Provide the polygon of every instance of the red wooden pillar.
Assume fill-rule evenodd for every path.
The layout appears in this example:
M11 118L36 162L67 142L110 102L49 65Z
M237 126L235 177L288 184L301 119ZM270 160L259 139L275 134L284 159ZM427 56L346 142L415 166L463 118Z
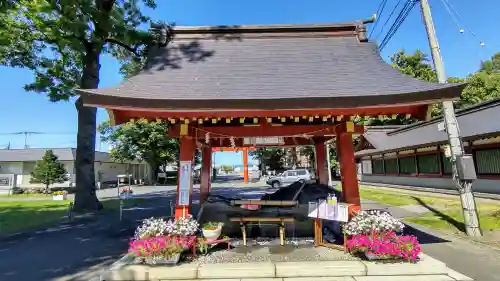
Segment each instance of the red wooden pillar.
M243 163L244 183L248 183L249 181L248 161L248 149L244 148L243 151Z
M328 179L327 162L326 149L325 142L326 141L323 140L319 141L315 141L315 145L316 167L316 175L319 180L319 183L322 184L328 185Z
M175 218L185 217L190 214L192 202L192 192L193 188L192 175L192 168L190 171L182 171L180 168L178 174L178 179L176 199ZM191 167L193 168L194 163L193 162L196 150L196 146L195 139L190 137L184 136L179 139L179 159L181 163L181 169L182 167L182 162L187 161L191 161ZM189 179L188 183L189 185L189 203L186 205L181 205L179 201L180 201L180 185L182 184L181 179L181 174L182 172L186 173L186 175Z
M202 148L202 163L201 167L202 171L201 172L200 195L200 204L203 204L209 193L211 188L211 182L212 160L212 148L209 146L205 146L203 147Z
M339 126L337 130L337 140L340 158L340 163L342 187L343 198L346 203L353 204L360 207L360 198L357 174L357 168L355 160L354 148L352 134L354 131L354 125L352 122L348 122L343 126Z

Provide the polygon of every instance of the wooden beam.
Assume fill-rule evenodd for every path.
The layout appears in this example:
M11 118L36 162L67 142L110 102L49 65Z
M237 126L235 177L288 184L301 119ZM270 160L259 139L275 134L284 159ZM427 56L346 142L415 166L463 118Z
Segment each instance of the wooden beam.
M340 130L336 127L340 125L295 125L267 126L257 125L255 126L243 126L221 127L203 127L189 126L189 135L200 139L204 139L206 133L209 133L211 138L228 138L232 137L236 138L253 137L270 137L281 136L286 137L317 136L333 136ZM169 136L176 137L180 136L180 125L176 125L169 129ZM354 125L354 131L351 133L364 134L364 126ZM340 124L342 130L345 130L345 123Z
M420 117L426 113L422 108L428 109L422 104L413 104L409 105L392 105L375 107L355 108L337 108L315 109L294 109L272 110L220 110L200 111L178 110L162 110L146 108L109 107L105 107L113 111L116 125L127 122L131 119L145 118L153 120L158 118L163 119L167 119L172 118L176 119L185 118L191 119L196 118L220 118L261 117L261 118L299 116L326 116L337 117L342 116L346 117L358 115L361 116L371 116L401 114L409 114Z

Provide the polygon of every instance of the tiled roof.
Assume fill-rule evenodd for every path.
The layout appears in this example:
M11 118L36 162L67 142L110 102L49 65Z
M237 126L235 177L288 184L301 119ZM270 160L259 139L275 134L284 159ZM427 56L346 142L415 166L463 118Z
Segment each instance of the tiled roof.
M317 25L294 27L271 26L255 28L250 27L240 28L180 28L174 32L174 40L165 47L151 47L148 67L137 75L112 88L80 90L86 105L116 104L127 107L174 109L205 109L210 108L253 109L335 108L389 105L400 103L419 103L434 100L457 98L464 85L428 83L403 74L381 59L376 43L364 42L362 33L365 27L359 22L345 24Z
M38 161L42 159L45 153L50 148L29 148L27 149L4 149L0 150L0 162L27 162ZM60 161L74 161L76 157L76 149L72 148L53 148L51 149ZM95 162L114 162L109 158L109 153L105 152L100 152L96 151L95 156Z
M443 121L442 118L435 118L429 121L414 124L390 131L386 131L368 128L363 136L366 141L370 142L375 149L369 149L356 152L356 156L359 157L404 149L444 143L448 141L446 132L438 130L438 124ZM500 99L495 99L456 112L461 137L466 140L491 135L500 134Z

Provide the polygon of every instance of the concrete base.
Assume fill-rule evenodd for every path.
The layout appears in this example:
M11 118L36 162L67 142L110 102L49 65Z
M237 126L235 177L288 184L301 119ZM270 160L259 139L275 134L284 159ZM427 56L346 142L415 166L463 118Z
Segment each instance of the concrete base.
M113 266L101 276L101 281L158 280L194 280L257 281L304 281L308 280L323 281L441 281L468 281L472 279L450 269L443 263L422 253L420 262L415 264L404 263L388 264L365 261L320 261L313 262L309 261L297 262L261 262L205 264L195 263L187 263L172 267L139 265L135 264L123 265L123 259L121 264Z

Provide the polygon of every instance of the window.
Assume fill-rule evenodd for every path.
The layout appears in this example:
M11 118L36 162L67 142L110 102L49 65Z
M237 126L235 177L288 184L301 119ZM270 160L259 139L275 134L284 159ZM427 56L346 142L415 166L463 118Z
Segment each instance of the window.
M297 176L297 172L295 171L288 171L287 174L288 175L284 177L292 177Z
M474 154L475 154L476 163L477 169L477 173L481 175L500 175L500 149L492 149L476 150Z
M452 165L450 159L451 158L447 158L444 153L441 153L441 156L443 164L443 174L450 175L452 174Z
M399 162L400 174L412 174L416 173L416 169L415 156L408 156L406 157L401 157L399 160Z
M398 162L397 158L392 158L388 159L384 159L385 171L385 173L392 174L398 174Z
M383 159L373 159L372 161L372 165L373 173L376 174L383 174L384 172L384 163Z
M428 154L424 155L419 155L417 156L418 164L418 169L419 173L426 174L439 174L440 172L439 163L439 159L437 154Z
M305 175L308 173L304 170L298 170L297 173L297 175Z

